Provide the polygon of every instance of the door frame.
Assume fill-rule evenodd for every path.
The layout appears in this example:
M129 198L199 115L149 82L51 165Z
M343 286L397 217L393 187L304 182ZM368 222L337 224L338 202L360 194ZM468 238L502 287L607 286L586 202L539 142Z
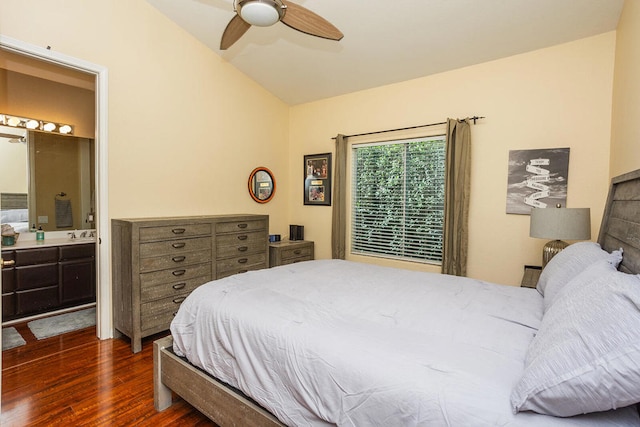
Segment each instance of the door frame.
M96 331L99 339L113 338L112 302L110 260L110 233L108 209L108 107L107 97L108 71L106 67L5 36L0 33L0 48L39 60L91 74L95 76L96 127L95 138L97 148L95 152L96 159L96 209L98 218L97 227L98 242L96 252L97 285L96 294Z

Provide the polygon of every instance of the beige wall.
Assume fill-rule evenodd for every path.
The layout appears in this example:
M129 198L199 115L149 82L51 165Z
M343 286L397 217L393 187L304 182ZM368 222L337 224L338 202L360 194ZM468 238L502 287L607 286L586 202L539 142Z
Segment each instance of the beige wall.
M3 83L5 90L0 92L0 112L8 114L74 125L74 135L89 138L95 138L95 95L93 91L51 81L16 72L6 70L1 67L13 65L4 63L0 57L0 79ZM4 52L0 51L0 56L4 56Z
M616 51L612 117L611 176L616 176L640 168L640 127L637 122L640 116L640 2L632 0L626 0L618 26Z
M278 230L288 223L287 179L288 165L288 107L197 41L143 0L117 1L56 0L45 2L34 0L3 0L0 6L0 34L38 46L51 46L51 50L106 67L108 71L108 95L109 213L111 217L237 213L270 213L272 228ZM267 166L275 175L279 186L273 201L265 205L255 203L247 193L247 178L256 166Z
M0 193L28 193L27 143L9 143L9 138L0 137ZM1 126L0 131L4 133ZM7 131L12 131L8 127Z
M472 129L472 191L470 211L470 249L468 273L471 277L507 284L519 284L525 264L540 265L543 240L528 238L529 216L505 214L508 150L561 147L570 147L568 207L590 207L592 211L592 237L596 239L607 191L615 32L605 34L537 51L445 73L298 106L291 108L290 157L292 163L290 173L291 222L305 225L305 237L315 241L317 258L329 258L331 213L329 208L302 205L302 155L333 151L333 136L338 133L349 134L443 121L446 117L487 116ZM432 267L421 267L428 271L438 271ZM420 269L420 265L415 264L408 267Z

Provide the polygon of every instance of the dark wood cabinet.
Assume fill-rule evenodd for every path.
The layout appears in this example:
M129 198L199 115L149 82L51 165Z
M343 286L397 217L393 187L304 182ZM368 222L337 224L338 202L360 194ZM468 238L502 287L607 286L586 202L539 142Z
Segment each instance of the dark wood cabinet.
M4 319L4 313L7 313L11 317L15 316L16 305L15 298L15 266L4 266L2 269L2 301L3 321ZM1 256L4 261L15 261L15 251L3 251Z
M95 301L96 291L95 248L93 244L87 245L82 244L64 247L60 248L59 274L60 294L60 301L62 305L82 304Z
M95 243L88 243L38 248L2 250L2 258L16 261L14 266L2 269L2 320L6 321L95 301Z

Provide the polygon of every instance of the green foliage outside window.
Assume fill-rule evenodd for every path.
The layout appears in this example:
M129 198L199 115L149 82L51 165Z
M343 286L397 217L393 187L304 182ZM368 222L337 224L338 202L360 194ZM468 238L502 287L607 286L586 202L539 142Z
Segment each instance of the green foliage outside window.
M352 253L384 256L426 262L440 263L442 259L442 241L444 213L444 179L445 145L444 136L416 140L358 146L354 148L353 162L352 221Z

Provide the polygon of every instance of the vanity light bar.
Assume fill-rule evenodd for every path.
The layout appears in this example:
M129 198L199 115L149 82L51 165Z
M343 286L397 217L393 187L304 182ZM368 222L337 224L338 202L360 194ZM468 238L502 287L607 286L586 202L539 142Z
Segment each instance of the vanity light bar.
M0 113L0 124L18 128L24 128L32 130L38 130L52 133L56 133L66 135L73 135L73 126L71 125L23 117L16 116Z

